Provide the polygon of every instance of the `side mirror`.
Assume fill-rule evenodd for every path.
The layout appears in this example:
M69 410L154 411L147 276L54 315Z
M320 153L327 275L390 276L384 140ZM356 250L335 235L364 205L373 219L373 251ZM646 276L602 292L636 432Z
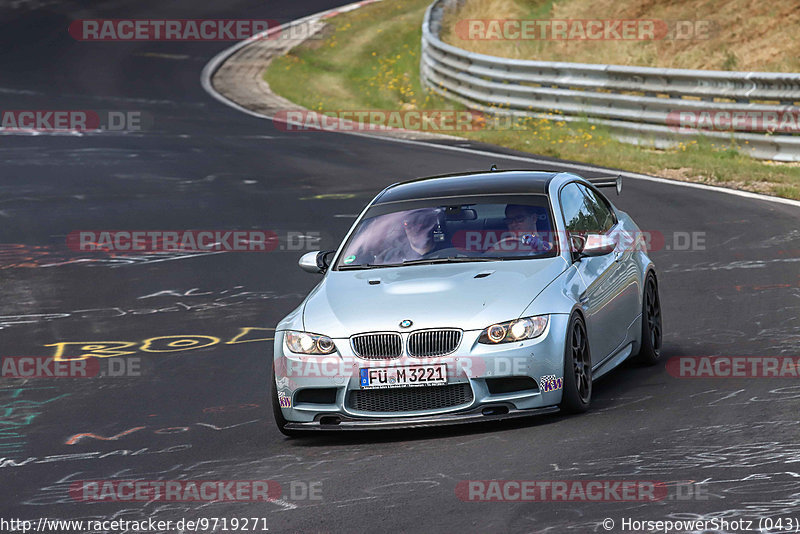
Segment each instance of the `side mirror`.
M616 243L613 238L605 235L590 234L585 237L584 247L578 251L581 257L592 257L603 256L612 253L616 247Z
M319 252L315 251L304 254L299 260L298 263L301 269L309 273L318 274L324 273L330 267L329 263L330 257L336 251L329 251Z

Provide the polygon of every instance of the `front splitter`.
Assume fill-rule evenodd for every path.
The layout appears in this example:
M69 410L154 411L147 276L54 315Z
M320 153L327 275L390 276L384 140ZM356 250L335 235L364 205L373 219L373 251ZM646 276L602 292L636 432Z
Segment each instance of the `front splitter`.
M504 413L485 414L481 413L488 408L486 406L467 412L430 416L389 419L376 418L372 419L361 418L357 419L340 416L325 415L324 419L338 418L338 423L323 423L319 420L308 422L287 422L284 428L294 430L327 431L394 429L404 429L484 422L554 413L559 411L558 406L520 410L514 409Z

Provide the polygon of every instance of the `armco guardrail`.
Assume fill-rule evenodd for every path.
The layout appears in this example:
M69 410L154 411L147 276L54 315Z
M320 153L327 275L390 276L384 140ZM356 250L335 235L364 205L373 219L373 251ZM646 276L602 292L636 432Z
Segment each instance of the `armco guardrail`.
M627 142L664 148L700 134L724 144L735 144L742 151L756 158L800 162L800 135L790 134L799 130L800 111L794 104L800 102L800 73L739 72L652 68L508 59L469 52L443 42L439 37L443 12L454 0L437 0L427 9L422 30L421 77L424 85L443 96L460 102L471 108L495 114L522 116L548 116L567 121L585 119L608 128L615 137ZM694 119L726 119L738 122L738 131L700 130L684 127L681 112Z

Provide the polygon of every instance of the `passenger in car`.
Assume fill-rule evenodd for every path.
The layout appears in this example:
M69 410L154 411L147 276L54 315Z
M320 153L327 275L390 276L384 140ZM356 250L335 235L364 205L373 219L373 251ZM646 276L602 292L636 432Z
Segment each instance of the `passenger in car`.
M546 229L540 229L537 224L540 219L541 208L525 205L508 204L505 209L505 222L509 230L517 236L521 244L529 247L534 250L541 251L551 250L552 246L548 239L549 229L549 223Z

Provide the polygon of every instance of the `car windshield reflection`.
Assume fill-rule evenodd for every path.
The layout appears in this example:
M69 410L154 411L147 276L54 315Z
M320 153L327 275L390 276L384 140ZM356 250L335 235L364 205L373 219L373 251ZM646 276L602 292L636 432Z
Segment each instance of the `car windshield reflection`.
M370 210L351 235L336 265L337 270L349 270L445 263L495 261L552 257L557 253L547 196L541 195L519 195L504 203L493 199L481 199L455 204L429 203L421 206L419 201L400 203L392 208L378 206Z

